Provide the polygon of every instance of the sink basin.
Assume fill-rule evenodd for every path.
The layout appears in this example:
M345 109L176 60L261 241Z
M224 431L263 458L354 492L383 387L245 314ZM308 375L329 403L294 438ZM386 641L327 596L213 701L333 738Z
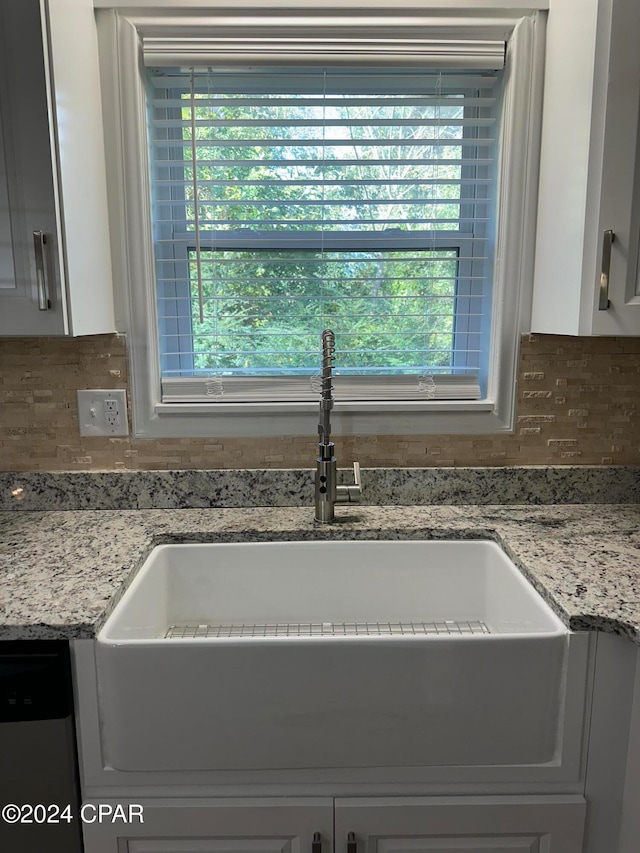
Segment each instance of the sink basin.
M96 648L104 753L110 766L123 770L235 770L543 763L552 760L556 746L568 631L495 542L482 541L335 541L172 545L155 547L98 635Z

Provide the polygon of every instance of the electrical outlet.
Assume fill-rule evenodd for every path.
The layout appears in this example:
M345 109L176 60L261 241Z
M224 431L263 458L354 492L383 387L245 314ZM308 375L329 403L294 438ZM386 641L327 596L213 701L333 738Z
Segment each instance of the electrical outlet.
M120 409L117 399L107 398L104 403L105 420L108 428L113 429L117 429L119 426L121 421L120 416Z
M90 436L125 436L129 434L128 428L126 390L104 390L96 389L77 391L80 434Z

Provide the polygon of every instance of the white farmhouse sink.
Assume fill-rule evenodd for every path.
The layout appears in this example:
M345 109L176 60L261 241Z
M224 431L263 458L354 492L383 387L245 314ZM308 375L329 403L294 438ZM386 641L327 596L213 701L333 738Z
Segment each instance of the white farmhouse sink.
M484 541L307 542L168 545L153 550L96 639L105 754L109 765L121 770L231 770L545 763L553 758L556 744L568 631L495 543Z

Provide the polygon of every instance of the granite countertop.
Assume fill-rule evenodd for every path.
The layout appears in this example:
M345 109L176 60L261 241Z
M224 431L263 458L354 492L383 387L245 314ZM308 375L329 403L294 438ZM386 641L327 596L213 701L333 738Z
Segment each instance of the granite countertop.
M490 538L499 543L567 625L573 630L598 630L621 634L640 646L640 504L573 504L556 506L486 505L340 507L340 519L334 526L314 525L311 507L52 511L0 512L0 639L93 637L154 545L172 542L233 541L264 541L302 539Z

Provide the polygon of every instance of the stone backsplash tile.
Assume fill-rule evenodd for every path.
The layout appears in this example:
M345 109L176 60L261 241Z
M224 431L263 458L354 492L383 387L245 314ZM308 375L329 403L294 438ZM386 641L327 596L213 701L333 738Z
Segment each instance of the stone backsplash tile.
M364 467L420 467L538 465L640 465L640 338L581 338L528 334L522 338L519 365L516 423L513 434L490 436L439 435L411 436L352 436L335 439L342 466L357 458ZM314 435L263 439L233 438L164 439L160 440L79 437L76 392L79 388L128 388L125 337L112 335L72 339L26 338L0 340L0 470L15 471L289 468L312 467L316 452Z

